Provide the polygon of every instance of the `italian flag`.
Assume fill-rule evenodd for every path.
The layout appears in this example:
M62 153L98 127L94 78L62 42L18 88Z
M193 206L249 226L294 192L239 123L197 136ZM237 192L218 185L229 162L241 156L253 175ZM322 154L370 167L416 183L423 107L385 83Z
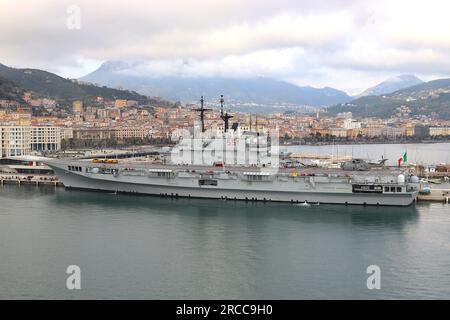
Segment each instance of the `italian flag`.
M406 150L402 157L398 159L398 166L400 167L403 161L404 164L405 163L408 161L407 158L407 153Z

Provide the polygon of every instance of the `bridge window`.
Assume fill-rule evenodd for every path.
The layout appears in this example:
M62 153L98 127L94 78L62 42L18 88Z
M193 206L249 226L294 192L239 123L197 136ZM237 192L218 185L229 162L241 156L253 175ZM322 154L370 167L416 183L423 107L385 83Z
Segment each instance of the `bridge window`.
M68 170L71 171L82 172L82 167L78 166L68 166Z
M248 177L247 175L247 180L250 181L261 181L263 180L263 176L257 175L249 175Z
M382 193L383 191L382 186L376 185L353 185L352 188L353 193Z
M164 169L149 169L148 172L148 176L150 177L169 178L173 178L174 176L174 172L173 174L172 170Z
M199 186L217 186L218 184L217 180L209 179L200 179L199 182Z

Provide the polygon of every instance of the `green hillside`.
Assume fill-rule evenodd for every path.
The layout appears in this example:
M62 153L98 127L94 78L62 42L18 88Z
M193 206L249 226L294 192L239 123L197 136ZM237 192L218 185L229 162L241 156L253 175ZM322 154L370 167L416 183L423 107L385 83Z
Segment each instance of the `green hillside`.
M147 97L131 91L121 90L87 84L81 84L45 71L34 69L21 69L11 68L0 64L0 77L13 83L18 87L26 91L31 91L41 96L52 98L63 104L69 104L73 101L79 99L88 102L100 96L108 100L119 99L136 100L142 103L148 103L149 99ZM5 87L5 96L9 90ZM8 88L12 89L11 83Z
M24 103L23 99L22 99L24 92L24 90L16 85L16 84L8 80L1 77L0 78L0 100L2 99L9 100L18 101L16 102Z
M356 99L348 103L335 106L328 109L329 114L334 115L341 112L352 112L355 116L362 117L373 117L388 118L393 115L397 107L406 106L411 110L411 116L420 115L429 115L436 113L439 118L444 119L450 119L450 79L440 79L409 87L384 96L369 96Z

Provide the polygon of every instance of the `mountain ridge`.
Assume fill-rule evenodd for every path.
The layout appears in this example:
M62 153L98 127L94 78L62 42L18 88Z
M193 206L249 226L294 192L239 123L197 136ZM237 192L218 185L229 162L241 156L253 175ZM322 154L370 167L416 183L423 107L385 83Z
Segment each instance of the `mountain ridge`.
M48 97L69 105L73 100L94 100L97 96L101 96L107 99L119 99L136 100L142 102L146 101L148 98L135 92L127 90L121 90L105 87L100 87L89 84L85 84L64 78L50 72L43 70L28 68L12 68L0 63L0 78L7 82L24 91L29 91L43 97Z
M213 76L188 76L184 75L172 76L167 75L157 77L139 72L139 63L135 62L131 63L120 61L107 61L96 70L80 78L80 80L115 87L125 87L143 94L159 96L166 98L188 102L197 101L201 95L214 97L224 93L229 101L237 101L247 103L274 104L281 103L320 107L332 105L343 102L350 101L351 97L344 92L330 87L321 88L301 87L282 80L265 77L235 77Z
M402 89L423 83L423 81L414 75L402 74L404 75L400 75L393 77L389 78L374 86L367 89L358 95L355 96L355 98L360 98L366 96L377 96L382 95L389 94Z
M409 109L411 116L417 116L422 115L429 116L434 114L440 118L445 119L450 119L450 79L438 79L411 86L383 96L367 96L358 98L348 103L335 105L327 110L332 115L341 112L352 112L355 116L364 117L373 117L388 118L392 116L396 113L396 109L403 106Z

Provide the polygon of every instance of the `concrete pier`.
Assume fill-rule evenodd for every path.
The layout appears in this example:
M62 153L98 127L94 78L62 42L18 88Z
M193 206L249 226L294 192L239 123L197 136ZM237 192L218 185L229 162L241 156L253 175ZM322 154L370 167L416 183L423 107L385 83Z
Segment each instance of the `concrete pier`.
M450 189L431 189L431 193L427 195L418 195L417 200L417 201L421 202L425 201L430 202L439 202L449 204L450 198Z
M63 185L56 176L42 175L35 175L17 174L0 174L0 185L8 184L29 185L37 185L35 186L46 185L58 187L64 186Z

